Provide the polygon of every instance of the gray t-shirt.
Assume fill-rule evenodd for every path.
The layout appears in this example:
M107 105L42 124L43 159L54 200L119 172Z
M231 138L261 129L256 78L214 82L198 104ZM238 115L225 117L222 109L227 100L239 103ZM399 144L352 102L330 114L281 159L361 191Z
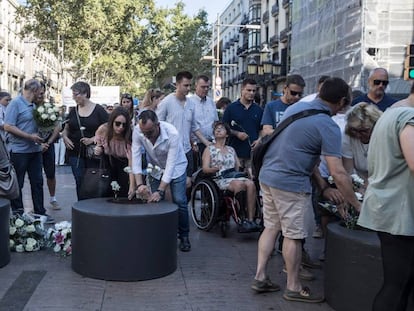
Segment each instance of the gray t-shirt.
M333 121L329 115L322 113L299 119L293 122L284 129L270 146L264 157L263 164L259 176L259 181L271 187L286 191L300 193L311 193L311 188L310 177L313 171L314 167L318 164L320 155L329 156L341 157L341 136L340 129L337 124ZM311 102L299 102L291 106L286 110L282 120L294 114L304 110L312 109L329 110L329 108L318 98Z

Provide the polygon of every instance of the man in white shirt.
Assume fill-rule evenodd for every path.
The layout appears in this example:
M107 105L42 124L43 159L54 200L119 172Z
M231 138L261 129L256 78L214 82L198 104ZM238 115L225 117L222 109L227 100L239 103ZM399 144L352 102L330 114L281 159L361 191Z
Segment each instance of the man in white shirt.
M139 196L148 195L148 202L157 202L164 199L165 191L168 185L170 185L173 202L178 205L178 236L180 240L180 250L184 252L190 251L191 245L188 237L189 233L189 219L187 206L186 187L186 175L187 161L180 138L180 135L174 126L166 122L159 121L156 113L151 110L145 110L139 115L138 124L134 129L132 143L132 169L137 186L136 191ZM142 153L145 152L148 164L152 164L154 168L158 167L161 169L154 169L147 176L149 179L151 189L144 184L142 176Z
M200 131L205 138L211 143L214 137L213 130L213 124L218 120L218 116L215 103L211 97L207 96L208 92L210 88L210 82L208 76L204 75L200 75L196 78L195 87L195 94L190 98L195 104L195 118L198 123ZM197 143L199 159L201 162L201 157L203 153L206 146L199 138L194 135L192 137L192 141Z

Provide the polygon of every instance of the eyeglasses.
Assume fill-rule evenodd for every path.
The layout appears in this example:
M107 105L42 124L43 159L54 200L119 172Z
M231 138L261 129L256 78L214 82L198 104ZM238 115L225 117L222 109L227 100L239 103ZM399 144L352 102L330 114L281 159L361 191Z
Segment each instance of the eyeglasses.
M373 80L374 85L378 85L377 86L381 84L386 87L389 83L389 81L387 80Z
M121 125L124 129L126 127L126 123L125 122L115 121L114 122L115 126L117 127L121 127Z
M290 92L291 95L294 96L302 97L303 93L301 92L292 91L290 88L288 88Z
M372 129L370 128L355 128L351 127L350 126L349 131L350 134L355 136L359 134L361 135L365 134L369 134L370 133Z

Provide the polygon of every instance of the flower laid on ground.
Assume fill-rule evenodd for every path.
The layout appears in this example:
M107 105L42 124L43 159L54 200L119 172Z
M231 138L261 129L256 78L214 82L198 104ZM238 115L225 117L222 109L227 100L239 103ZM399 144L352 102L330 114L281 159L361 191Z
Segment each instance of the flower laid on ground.
M53 228L49 228L45 236L46 241L47 241L46 245L51 248L53 248L54 252L59 254L62 256L66 256L71 255L72 251L71 240L71 223L67 221L63 221L58 223L56 223Z
M110 184L114 193L114 198L117 199L118 193L121 187L120 186L117 181L112 181L111 184Z
M319 205L327 210L343 219L346 227L350 229L355 229L358 220L359 214L354 207L348 204L343 204L339 206L336 205L331 202L320 202ZM363 194L360 192L360 188L364 185L364 181L361 177L356 174L351 174L353 189L358 200L362 202L363 200ZM328 176L328 184L334 184L334 180L332 176Z
M18 252L31 252L40 250L44 243L44 228L43 223L41 219L37 219L27 214L20 215L16 214L10 217L9 228L9 236L10 250Z

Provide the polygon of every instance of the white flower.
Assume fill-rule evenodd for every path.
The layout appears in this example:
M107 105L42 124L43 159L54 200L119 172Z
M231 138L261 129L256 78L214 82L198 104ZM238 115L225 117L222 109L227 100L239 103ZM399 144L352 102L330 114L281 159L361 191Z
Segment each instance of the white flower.
M148 168L146 169L151 168L152 170L153 166L151 163L148 163L147 167Z
M54 121L58 120L57 119L56 115L52 114L50 117L50 120Z
M231 126L233 126L237 125L236 121L232 120L231 122Z
M62 221L60 222L55 224L55 229L57 230L61 230L67 228L65 229L70 229L71 227L71 223L68 221Z
M152 173L152 168L148 168L147 166L147 173L150 174Z
M48 117L48 115L44 113L42 114L41 115L41 119L46 120Z
M351 176L353 183L357 185L358 186L362 186L364 184L364 180L359 176L356 174L352 174Z
M14 240L10 239L9 242L10 249L11 247L12 249L15 245L15 244Z
M120 186L117 181L112 181L110 185L111 185L113 191L118 191L120 190Z
M28 225L29 226L26 226L25 230L27 231L25 232L31 233L36 231L35 226L33 225Z
M56 244L53 249L54 253L55 251L56 253L61 251L61 246L58 244Z
M32 252L34 249L32 245L26 244L25 247L24 247L27 252Z
M45 103L44 106L46 108L48 108L52 107L52 104L49 103Z
M54 109L54 112L58 113L60 110L60 108L56 106L52 109Z
M355 192L355 195L359 201L362 201L363 199L363 195L361 193L357 192Z
M161 171L161 168L159 166L155 165L154 169L156 170L154 171L159 171L157 172Z
M14 235L15 234L17 230L16 227L12 226L10 226L9 230L9 234L12 235Z
M42 106L41 106L37 108L37 112L41 114L45 111L44 107Z
M51 115L53 114L53 116L55 112L53 108L48 108L47 111L48 114Z
M132 173L132 168L128 166L127 166L123 169L124 171L124 172L129 174Z
M16 252L24 252L24 246L21 244L20 244L16 246Z
M23 226L24 225L24 221L18 218L17 220L16 218L15 225L18 229L19 228Z
M36 240L32 238L28 238L26 242L27 245L35 246L37 243L37 241Z

